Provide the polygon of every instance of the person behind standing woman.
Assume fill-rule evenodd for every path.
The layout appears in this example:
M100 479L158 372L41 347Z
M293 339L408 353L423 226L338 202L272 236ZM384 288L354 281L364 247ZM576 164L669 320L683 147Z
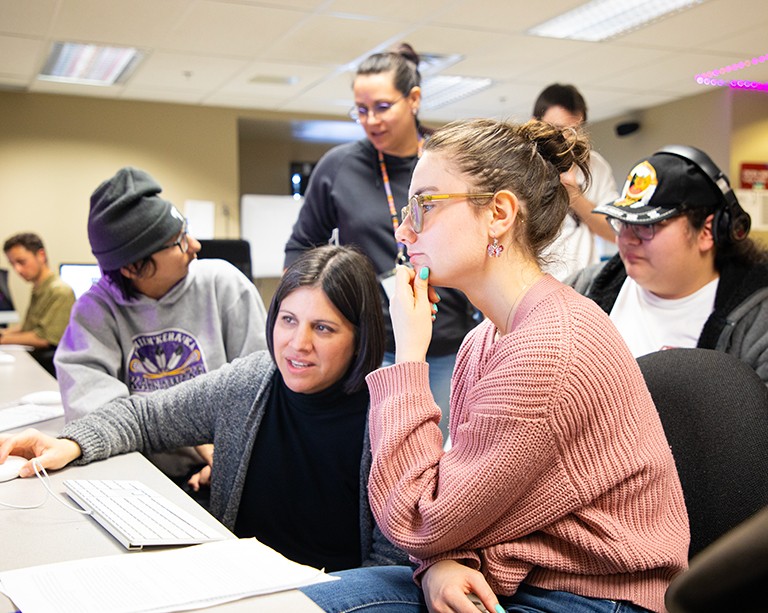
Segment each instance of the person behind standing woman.
M405 247L396 241L394 234L401 221L397 214L406 201L411 175L427 135L418 119L421 98L419 58L410 45L403 44L398 51L374 54L363 61L357 70L353 81L354 105L349 115L365 129L366 139L333 148L321 159L313 171L299 216L285 249L285 265L290 265L304 250L327 242L334 228L338 228L339 244L355 244L370 258L378 275L383 278L393 272L395 264L406 261ZM446 434L451 375L457 350L464 336L475 324L473 307L459 291L440 288L440 317L437 321L428 353L431 386L444 415L442 425ZM384 363L394 362L394 342L387 310L388 301L382 291L382 302L387 328L387 352ZM383 285L392 283L389 277Z
M537 121L515 126L492 120L452 123L433 134L414 172L406 218L396 235L409 249L414 269L399 267L391 310L396 346L396 363L366 377L371 396L370 428L373 459L369 483L370 504L384 534L413 557L416 570L391 567L343 572L339 581L303 590L326 611L478 611L467 595L475 594L489 611L568 612L662 612L666 587L686 566L690 534L681 486L661 422L637 364L606 314L595 304L541 270L537 256L559 231L570 201L559 176L575 165L588 176L586 144L572 132ZM426 351L432 332L433 283L462 289L487 317L462 343L453 377L450 428L453 447L444 452L437 424L440 415L427 385Z
M50 374L56 376L53 361L54 353L68 324L71 309L75 301L74 291L66 284L50 269L47 253L42 240L36 233L19 233L8 238L4 244L4 252L14 270L26 281L32 283L33 288L29 307L21 325L12 327L7 330L0 330L0 344L21 344L33 347L31 354Z
M569 214L565 217L561 231L542 256L546 271L562 281L570 275L598 262L605 253L609 256L615 252L613 233L603 217L591 211L597 206L616 199L618 192L611 165L599 154L592 149L589 162L590 180L586 185L583 177L575 168L563 174L561 180L568 190L570 198ZM568 84L553 83L541 91L534 104L533 117L561 128L582 126L587 120L587 107L585 99L575 86Z
M376 280L368 259L349 247L324 246L306 253L286 271L275 293L267 317L268 351L258 351L213 371L154 394L118 399L66 426L58 439L31 429L12 436L0 435L0 464L10 452L28 458L39 457L43 467L54 469L73 461L82 464L134 450L160 450L215 441L210 512L239 537L255 537L294 561L328 569L344 569L366 564L406 563L405 555L385 540L372 519L366 488L371 458L367 424L369 397L364 377L381 363L384 347L383 325ZM31 462L22 467L22 476L33 476Z

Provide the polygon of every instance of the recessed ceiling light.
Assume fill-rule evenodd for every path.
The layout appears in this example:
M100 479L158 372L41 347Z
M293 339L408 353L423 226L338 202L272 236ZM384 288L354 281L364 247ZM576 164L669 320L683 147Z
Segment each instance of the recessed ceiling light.
M491 78L481 78L458 76L449 76L437 75L426 79L422 85L423 92L422 107L426 110L439 108L483 90L491 86L493 82Z
M44 66L37 79L69 83L106 86L124 82L144 55L138 49L127 47L112 47L77 43L55 42Z
M250 83L272 85L294 85L299 82L299 78L295 76L265 75L257 75L248 80Z
M640 27L671 13L681 11L694 5L702 3L706 0L594 0L527 30L527 34L544 37L590 41L601 41Z

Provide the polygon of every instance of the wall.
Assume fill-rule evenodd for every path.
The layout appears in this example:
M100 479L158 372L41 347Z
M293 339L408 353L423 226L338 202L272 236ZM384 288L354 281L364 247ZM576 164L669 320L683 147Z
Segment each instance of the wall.
M148 170L163 187L163 195L181 207L186 199L210 200L217 203L217 225L229 236L237 236L238 185L236 112L191 106L12 93L0 93L0 117L4 118L0 138L0 200L3 212L0 233L3 239L19 231L36 231L43 238L54 270L61 261L94 262L88 243L86 227L90 193L121 166L132 165ZM18 308L25 311L30 289L16 275L11 274L11 290ZM234 219L228 225L224 207L231 209ZM2 253L0 265L8 266Z
M590 125L590 132L597 150L611 163L619 189L623 186L628 173L639 159L668 144L685 144L698 147L707 152L716 164L725 169L730 168L732 111L730 92L724 89L716 89L655 107L631 116L611 119ZM641 128L630 136L618 137L615 133L615 125L626 119L632 119L640 122Z
M163 187L163 196L182 208L186 199L210 200L216 204L216 238L239 237L239 201L241 192L287 193L288 161L295 156L320 155L326 149L295 147L286 142L255 145L258 154L241 156L245 166L245 192L240 184L240 162L238 121L242 116L286 122L286 115L231 109L80 97L0 92L0 201L2 208L0 241L17 232L34 231L41 235L46 245L51 265L56 271L60 262L92 262L86 228L90 194L104 180L110 177L122 166L131 165L147 170ZM31 288L12 273L10 277L10 288L18 310L25 313ZM6 256L0 252L0 267L8 268Z
M739 176L739 165L743 162L759 162L768 163L768 96L767 92L747 91L731 91L733 102L732 144L732 155L730 173L734 185L738 186Z
M149 170L164 187L163 195L181 206L186 199L210 200L216 203L216 236L222 238L239 236L239 200L242 193L286 194L289 161L315 161L330 145L300 143L290 135L290 121L311 118L245 110L93 98L0 92L0 202L2 207L1 240L20 230L36 230L45 240L54 269L63 261L93 261L87 241L86 224L90 194L96 186L122 166L130 164ZM733 175L740 161L768 160L768 107L765 93L716 89L648 110L637 116L643 125L640 131L623 139L615 136L614 127L622 117L589 125L596 148L611 162L617 181L621 187L635 160L667 143L680 142L700 146ZM240 124L244 118L283 124L282 131L264 130L245 135ZM30 289L12 273L11 290L19 309L25 311ZM0 254L0 266L8 267L4 254Z
M293 138L290 129L283 130L278 133L274 130L266 130L262 132L257 129L241 130L238 145L238 153L241 194L255 194L286 195L290 193L290 162L315 162L334 145L319 143L304 143Z

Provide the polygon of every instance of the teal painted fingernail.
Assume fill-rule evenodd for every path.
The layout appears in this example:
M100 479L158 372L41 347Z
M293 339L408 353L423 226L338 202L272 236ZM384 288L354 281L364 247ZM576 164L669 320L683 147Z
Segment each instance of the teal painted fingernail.
M436 300L439 301L441 300L441 298L437 292L435 291Z
M438 311L438 305L434 303L432 303L432 309L434 313L437 313Z
M420 278L423 280L427 280L429 275L429 268L427 267L422 267L420 271Z
M495 612L498 613L506 613L505 609L499 604L496 604L495 607Z

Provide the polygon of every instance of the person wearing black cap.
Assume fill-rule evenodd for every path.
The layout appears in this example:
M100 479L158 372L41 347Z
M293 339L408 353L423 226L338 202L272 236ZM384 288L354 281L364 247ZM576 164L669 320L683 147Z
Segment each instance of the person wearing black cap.
M662 349L677 347L700 347L725 351L747 362L768 383L768 253L749 238L750 217L740 206L727 178L704 152L692 147L671 145L636 163L630 172L619 200L595 207L595 212L604 214L617 235L618 254L606 262L577 274L568 280L574 288L594 300L608 313L636 357Z
M260 296L252 282L227 261L211 259L197 260L200 243L188 234L185 219L172 203L160 197L161 186L145 171L126 166L92 193L88 223L89 242L104 276L75 303L69 325L54 358L67 421L78 418L115 399L165 389L209 371L235 359L266 348L265 332L266 312ZM167 457L153 456L153 460L171 477L181 478L201 460L193 454L190 462L182 453ZM210 449L202 449L206 460Z

